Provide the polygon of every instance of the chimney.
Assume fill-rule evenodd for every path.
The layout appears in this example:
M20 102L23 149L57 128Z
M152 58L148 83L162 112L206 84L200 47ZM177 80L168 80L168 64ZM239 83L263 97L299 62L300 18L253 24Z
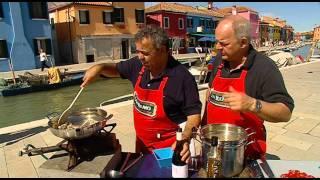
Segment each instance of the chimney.
M237 12L236 5L233 5L232 8L232 15L237 15Z
M208 2L208 10L211 10L213 7L213 2Z

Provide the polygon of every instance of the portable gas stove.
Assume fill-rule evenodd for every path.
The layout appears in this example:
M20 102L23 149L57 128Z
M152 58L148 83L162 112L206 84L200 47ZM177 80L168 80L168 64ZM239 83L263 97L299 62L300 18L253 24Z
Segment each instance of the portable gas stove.
M93 135L89 137L81 139L69 140L64 140L60 142L55 146L37 148L30 144L26 145L26 146L23 150L18 153L22 157L25 153L29 156L42 155L47 161L42 164L39 168L48 169L53 169L66 172L79 171L86 171L87 165L90 169L91 164L95 164L96 167L98 163L101 164L101 172L97 172L100 176L104 176L106 169L112 169L117 166L121 158L121 146L116 138L115 134L103 129ZM56 152L49 160L44 154L51 152ZM52 177L47 173L46 177ZM114 122L112 130L116 124ZM98 160L102 162L94 162ZM105 156L106 159L102 161Z

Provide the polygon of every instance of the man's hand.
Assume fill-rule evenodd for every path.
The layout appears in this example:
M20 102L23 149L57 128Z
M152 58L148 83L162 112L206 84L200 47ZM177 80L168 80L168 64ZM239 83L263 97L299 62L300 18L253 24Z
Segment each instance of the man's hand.
M189 144L188 140L181 140L184 141L183 148L183 149L180 154L181 156L181 160L187 163L189 162L190 158ZM176 147L176 142L174 142L171 147L172 147L172 149L173 151Z
M244 112L249 111L253 111L255 107L255 99L249 96L242 92L240 92L236 90L231 86L229 88L229 92L223 93L224 98L224 102L228 104L232 110Z

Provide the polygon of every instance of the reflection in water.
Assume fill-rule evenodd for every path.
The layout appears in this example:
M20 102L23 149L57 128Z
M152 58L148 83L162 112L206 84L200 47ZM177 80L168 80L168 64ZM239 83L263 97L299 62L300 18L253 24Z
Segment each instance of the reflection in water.
M76 95L80 88L79 84L74 86L68 87L55 90L46 91L14 96L10 97L0 97L0 128L22 123L28 122L45 118L46 115L52 112L57 112L61 113L69 106ZM132 86L130 81L117 78L110 78L108 79L101 79L89 85L85 88L72 108L73 109L80 108L93 107L97 107L101 102L124 95L132 93Z

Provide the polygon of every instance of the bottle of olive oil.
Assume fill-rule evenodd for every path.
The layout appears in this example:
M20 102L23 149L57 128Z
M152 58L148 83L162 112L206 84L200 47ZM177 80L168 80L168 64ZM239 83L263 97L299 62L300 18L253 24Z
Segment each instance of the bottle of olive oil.
M212 136L211 141L211 146L210 150L207 154L207 177L210 178L217 178L222 177L222 165L221 156L218 150L218 137L214 136Z
M175 178L187 178L188 176L188 164L181 160L181 156L180 154L183 149L182 133L182 129L180 127L176 133L176 147L173 153L172 162L172 177Z

